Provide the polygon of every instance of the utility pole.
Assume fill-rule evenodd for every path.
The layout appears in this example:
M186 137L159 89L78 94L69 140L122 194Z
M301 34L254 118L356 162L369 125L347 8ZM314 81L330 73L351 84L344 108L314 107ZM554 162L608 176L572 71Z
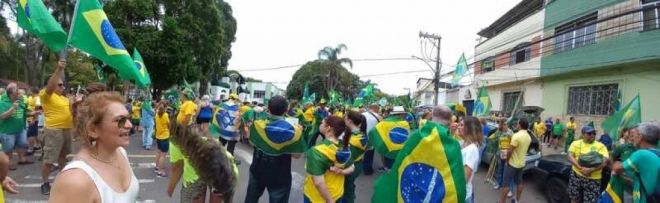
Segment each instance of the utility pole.
M421 38L429 39L438 41L437 42L437 46L435 43L433 43L435 47L436 45L437 51L436 66L434 78L434 94L435 92L434 101L434 106L437 106L438 104L439 91L440 75L441 65L440 52L441 36L434 34L424 33L420 31L419 36Z

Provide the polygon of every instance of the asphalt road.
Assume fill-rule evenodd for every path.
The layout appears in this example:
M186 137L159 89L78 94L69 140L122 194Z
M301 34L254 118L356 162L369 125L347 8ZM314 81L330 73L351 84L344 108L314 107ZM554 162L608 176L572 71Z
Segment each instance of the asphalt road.
M156 150L145 150L141 148L141 138L133 135L130 145L127 150L133 170L140 183L140 189L139 202L178 202L180 186L178 186L172 198L166 196L167 178L158 178L153 172ZM20 194L5 194L6 202L11 203L47 202L48 196L41 195L40 190L41 181L39 169L40 161L32 165L19 166L18 170L9 172L9 176L19 183ZM243 162L239 167L240 172L239 179L239 185L235 195L235 202L244 202L248 179L248 172L252 157L252 148L244 144L238 144L234 155ZM492 186L483 182L488 168L483 164L476 174L473 182L476 202L496 202L499 197L499 190L494 190ZM536 174L531 173L524 176L525 189L522 198L522 202L547 202L542 191L543 180L540 180ZM302 188L304 184L304 157L292 161L293 186L289 202L296 203L302 203ZM373 193L373 184L379 173L369 176L360 176L356 182L357 197L356 202L369 202ZM261 197L260 202L268 203L267 191ZM57 174L52 174L50 177L51 183ZM382 165L377 161L376 168ZM32 161L38 157L30 157Z

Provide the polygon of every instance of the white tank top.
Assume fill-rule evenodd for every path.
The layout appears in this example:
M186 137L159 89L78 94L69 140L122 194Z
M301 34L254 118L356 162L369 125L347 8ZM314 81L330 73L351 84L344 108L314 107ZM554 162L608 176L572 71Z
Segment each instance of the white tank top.
M115 191L108 185L106 183L96 171L84 161L80 160L74 160L65 166L62 172L72 169L81 169L86 172L95 184L100 196L102 203L133 203L137 201L139 190L139 183L131 168L131 179L130 184L127 190L123 193L119 193ZM128 158L125 149L120 147L120 150L125 159L128 161Z

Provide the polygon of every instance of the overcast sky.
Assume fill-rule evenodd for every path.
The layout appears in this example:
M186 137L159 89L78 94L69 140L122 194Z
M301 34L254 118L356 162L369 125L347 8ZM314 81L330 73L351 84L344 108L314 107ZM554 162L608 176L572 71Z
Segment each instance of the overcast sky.
M229 70L239 70L243 75L273 83L284 90L299 66L272 70L248 71L252 69L264 69L301 64L317 59L317 52L326 46L335 46L342 43L349 48L341 56L356 60L362 59L410 58L414 55L422 58L422 48L426 48L426 53L435 58L435 48L430 43L422 44L419 35L420 30L442 36L441 49L441 57L443 64L443 73L451 69L457 62L461 54L465 53L470 64L478 37L476 33L489 25L517 4L521 0L408 0L404 1L376 0L225 0L232 5L238 25L236 40L232 47L233 56L229 62ZM432 72L426 64L418 60L389 60L387 61L355 61L353 69L348 69L365 80L370 80L378 84L378 88L389 94L406 94L405 88L411 88L414 92L417 79L421 77L432 78ZM17 29L15 22L7 22L14 33Z
M300 64L317 59L317 52L325 46L335 46L340 43L346 44L349 49L340 56L354 59L409 58L413 55L422 57L419 34L420 30L442 36L441 49L441 59L444 64L442 73L458 63L461 53L465 53L470 64L478 37L476 33L489 25L517 4L520 0L414 0L401 1L381 0L285 0L274 1L258 0L226 0L232 6L238 25L236 40L232 47L233 56L229 63L229 69L237 70L244 75L274 83L285 90L292 76L299 67L263 71L246 71L252 69L261 69ZM432 73L429 67L419 60L400 60L398 61L376 61L355 62L352 71L364 80L369 79L378 84L378 88L390 94L403 94L408 92L404 88L415 90L416 82L419 77L432 78ZM402 72L413 71L409 73L374 76L373 75ZM427 52L433 49L433 45L426 43Z

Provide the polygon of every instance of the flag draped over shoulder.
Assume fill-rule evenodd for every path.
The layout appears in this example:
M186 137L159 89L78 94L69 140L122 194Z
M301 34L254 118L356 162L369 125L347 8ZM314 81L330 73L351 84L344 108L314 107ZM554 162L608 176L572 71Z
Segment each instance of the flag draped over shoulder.
M240 123L241 118L239 118L239 105L232 103L223 103L217 108L213 118L212 124L210 128L210 131L226 140L238 140L238 127Z
M488 93L485 87L486 86L482 86L478 94L477 99L474 105L473 115L471 116L481 117L485 117L490 115L490 113L492 106Z
M466 183L463 166L460 143L449 136L449 131L447 127L428 121L420 130L416 131L411 135L403 148L400 152L391 170L377 179L374 185L374 192L372 198L372 203L433 202L442 202L461 203L465 201L466 193Z
M376 152L385 156L392 159L396 158L398 153L403 147L410 133L410 128L409 123L405 120L400 119L396 117L388 117L378 124L368 133L369 137L370 144L375 147Z
M125 48L108 19L99 1L90 0L78 1L78 11L74 15L75 20L72 27L70 44L75 47L91 55L117 70L120 77L124 79L133 79L138 78L139 73L135 66L133 60Z
M262 120L256 120L250 127L250 140L255 146L266 154L275 155L297 153L304 153L307 149L306 143L302 135L302 130L297 125L293 125L284 120L270 119L266 119Z
M638 94L631 102L622 109L618 111L613 115L606 119L601 125L604 130L608 133L613 140L619 140L620 132L625 128L634 126L641 123L641 110L640 97Z
M146 87L151 84L151 82L149 74L142 58L139 52L138 52L137 48L135 48L133 54L133 60L136 68L138 72L137 78L134 78L139 87Z
M618 176L613 176L611 177L607 186L605 190L602 192L598 202L601 203L622 203L623 201L624 187L624 182L622 178L623 177L616 175Z
M67 35L61 26L51 14L47 7L43 4L42 0L19 0L17 12L17 24L22 28L35 35L45 43L51 50L56 51L63 49L66 45L67 39Z
M465 73L467 72L468 68L466 60L464 53L461 56L461 57L457 63L453 76L451 83L452 86L456 86L460 81Z

